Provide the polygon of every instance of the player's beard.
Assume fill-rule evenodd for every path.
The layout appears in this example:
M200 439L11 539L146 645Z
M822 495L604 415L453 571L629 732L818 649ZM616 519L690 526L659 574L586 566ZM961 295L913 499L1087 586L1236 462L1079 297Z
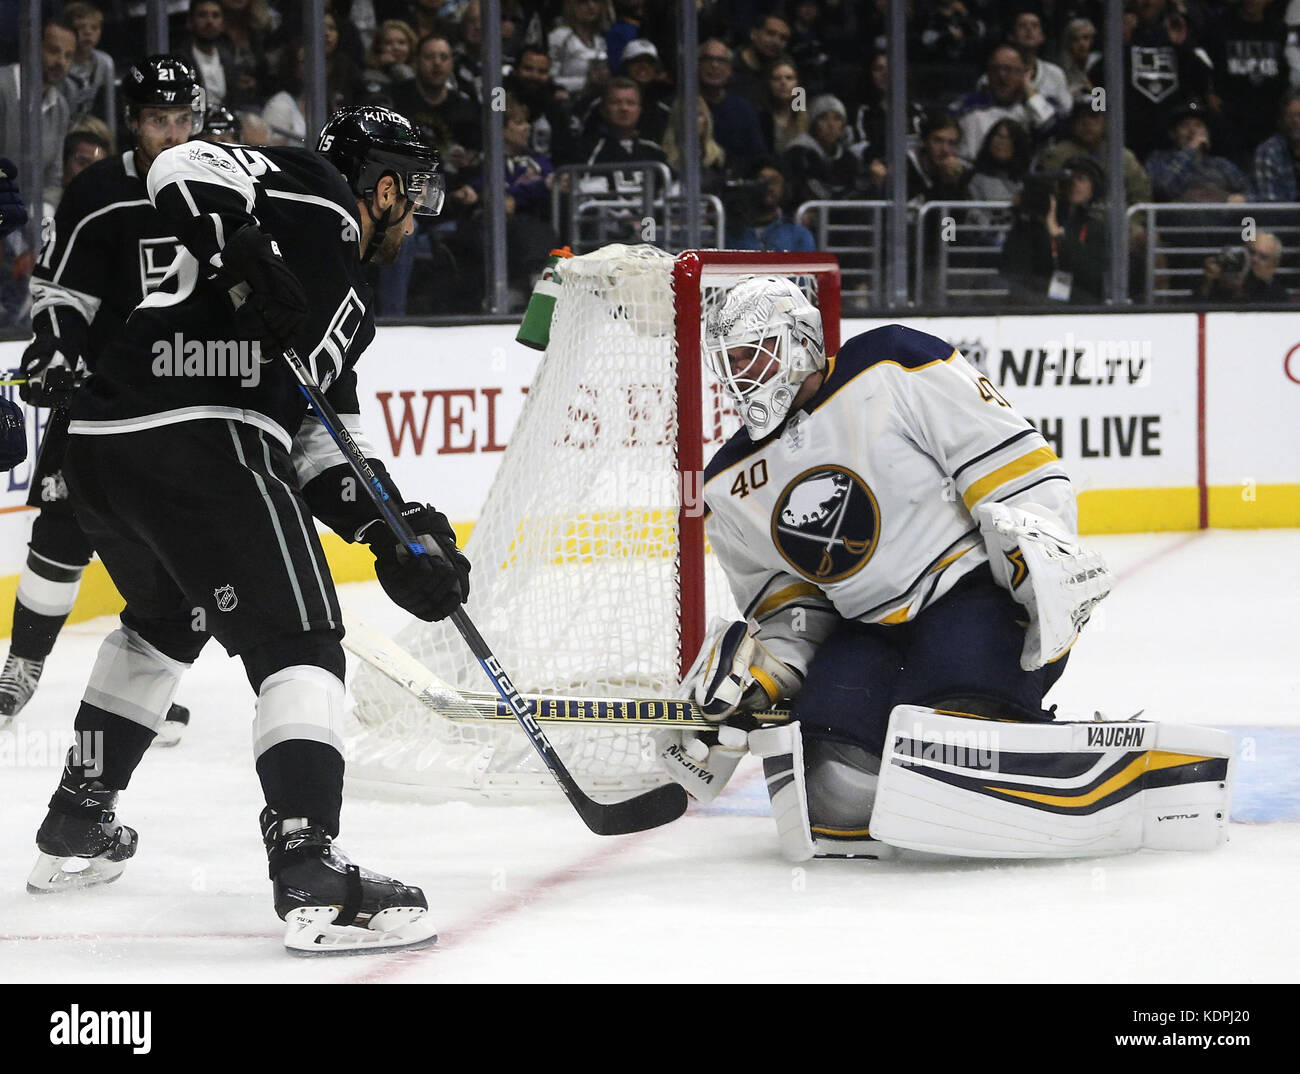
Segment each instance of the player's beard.
M405 217L401 220L393 223L386 229L383 240L372 258L372 262L381 266L392 265L396 259L399 249L404 239L407 222Z

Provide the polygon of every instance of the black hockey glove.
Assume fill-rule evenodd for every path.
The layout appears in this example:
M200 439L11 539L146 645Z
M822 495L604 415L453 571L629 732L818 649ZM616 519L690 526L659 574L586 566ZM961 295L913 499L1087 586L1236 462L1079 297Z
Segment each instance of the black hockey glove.
M24 461L28 453L27 441L21 408L4 396L0 396L0 473L6 472Z
M247 226L238 230L226 244L222 252L222 262L227 272L249 285L250 295L238 311L250 333L260 338L267 347L282 350L289 346L306 321L308 310L307 296L298 278L285 262L275 241L256 227Z
M445 515L426 505L411 503L403 507L400 514L431 554L417 557L395 539L382 520L371 524L363 534L376 558L376 575L390 600L420 619L434 623L449 616L468 598L470 563L456 547L454 530Z
M58 336L38 335L25 349L20 362L21 372L27 382L20 385L19 392L25 402L38 407L66 407L84 379L84 366L79 359L69 359Z

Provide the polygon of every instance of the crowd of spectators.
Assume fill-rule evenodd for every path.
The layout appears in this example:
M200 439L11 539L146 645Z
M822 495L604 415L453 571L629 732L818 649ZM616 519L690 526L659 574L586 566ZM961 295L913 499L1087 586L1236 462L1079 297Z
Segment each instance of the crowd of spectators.
M481 0L325 0L327 106L382 102L424 127L441 151L450 191L443 216L422 227L401 261L376 282L382 314L472 312L482 305L484 247L483 94L499 94L505 121L506 207L511 301L522 304L551 247L570 238L552 227L553 197L637 198L647 165L666 165L675 183L681 176L683 127L689 115L699 125L704 193L718 197L726 210L726 245L746 249L809 249L813 219L797 212L804 202L885 199L890 189L885 139L890 113L884 0L699 0L698 99L692 108L676 90L679 4L652 0L501 0L502 25L484 27ZM1102 2L1095 0L908 0L907 198L913 208L934 201L1006 202L1005 210L971 209L973 233L1000 251L994 259L1012 296L1027 300L1099 301L1107 268L1107 127ZM1124 203L1296 202L1300 183L1300 0L1125 0ZM212 107L223 107L249 144L305 143L303 5L287 0L190 0L169 4L171 50L196 68ZM25 179L51 212L71 166L90 153L114 152L128 135L120 121L115 84L145 40L142 4L79 1L60 4L42 34L42 127L45 174ZM1208 257L1203 278L1184 281L1188 297L1276 298L1287 291L1276 275L1287 254L1276 234L1237 248L1242 257ZM16 156L20 130L16 34L0 35L0 155ZM484 35L499 34L505 58L500 80L482 70ZM565 165L624 165L571 185ZM1135 222L1130 241L1138 255L1151 237Z

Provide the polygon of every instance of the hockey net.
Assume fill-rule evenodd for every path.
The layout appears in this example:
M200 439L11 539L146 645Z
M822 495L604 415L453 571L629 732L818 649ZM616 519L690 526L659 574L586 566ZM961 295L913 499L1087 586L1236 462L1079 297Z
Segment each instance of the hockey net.
M650 246L615 246L559 263L560 286L548 346L465 552L474 566L468 612L521 692L590 696L674 696L703 639L706 615L738 617L725 578L705 548L699 484L705 461L740 425L700 361L700 318L728 287L750 274L779 274L795 280L822 309L828 354L839 347L839 271L833 256L690 251L675 258ZM371 668L361 667L354 682L355 711L363 732L349 743L348 776L356 786L405 796L517 798L557 790L519 726L510 723L454 723L432 713ZM586 793L617 798L664 782L648 730L547 726L546 734ZM437 674L462 690L488 691L488 680L453 626L413 621L395 640Z

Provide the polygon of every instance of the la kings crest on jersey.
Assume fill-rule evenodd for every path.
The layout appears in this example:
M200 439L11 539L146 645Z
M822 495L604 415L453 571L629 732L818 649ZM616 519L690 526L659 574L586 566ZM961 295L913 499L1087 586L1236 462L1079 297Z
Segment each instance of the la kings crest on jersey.
M107 435L175 421L227 417L257 425L288 446L301 422L307 406L287 365L272 354L262 354L256 378L216 369L203 375L159 375L169 366L153 362L159 341L177 340L212 353L223 347L250 349L262 341L253 337L253 322L237 313L245 295L220 268L225 241L242 227L255 226L273 239L284 261L301 282L308 301L308 316L293 344L324 389L341 381L375 335L369 288L362 274L357 238L361 229L355 197L336 168L317 153L299 148L232 146L198 141L161 153L150 170L148 188L160 215L175 227L183 245L162 283L141 302L129 319L124 342L106 353L99 374L73 404L73 433Z
M147 295L161 285L174 262L181 245L173 230L149 201L145 180L137 172L133 150L93 164L68 184L55 215L42 222L42 247L32 278L33 316L39 329L43 315L58 323L61 315L74 314L92 327L86 338L86 360L93 366L103 347L121 336L128 315Z
M912 619L988 558L972 513L982 501L1028 499L1043 505L1074 525L1074 497L1062 465L1039 434L948 342L895 325L854 336L830 362L822 387L779 433L755 445L743 428L715 455L705 472L706 532L727 574L742 614L761 623L795 605L832 607L840 617L866 622L899 623Z

